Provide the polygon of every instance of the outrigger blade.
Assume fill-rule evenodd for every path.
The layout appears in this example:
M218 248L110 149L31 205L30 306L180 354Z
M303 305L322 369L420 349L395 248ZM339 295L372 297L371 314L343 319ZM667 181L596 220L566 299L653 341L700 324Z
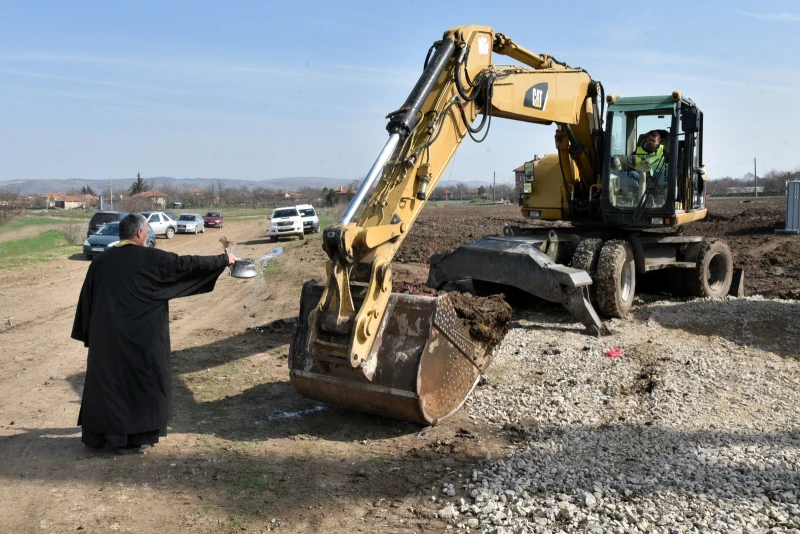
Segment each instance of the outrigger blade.
M303 287L299 320L290 348L289 362L291 382L300 394L308 398L349 408L428 425L435 425L446 420L457 412L478 382L481 374L491 363L491 347L471 339L468 330L457 318L450 294L436 297L392 293L369 357L377 357L377 364L371 380L367 379L361 369L352 367L346 357L313 353L309 349L309 314L317 306L325 287L309 281ZM354 294L354 303L360 307L360 299Z

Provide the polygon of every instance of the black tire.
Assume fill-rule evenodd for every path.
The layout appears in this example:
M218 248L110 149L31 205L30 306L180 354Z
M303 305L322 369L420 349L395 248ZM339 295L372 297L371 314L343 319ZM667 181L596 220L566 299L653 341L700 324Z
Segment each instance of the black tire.
M636 272L633 252L627 241L613 240L605 243L601 250L596 272L596 297L599 310L604 316L622 318L628 314L633 302L635 291Z
M686 273L686 284L690 295L698 297L707 297L720 298L726 296L729 292L733 276L733 263L731 251L725 242L715 239L704 239L700 246L695 269Z
M573 254L571 262L571 266L576 269L580 269L586 271L592 279L593 283L589 288L591 301L593 305L597 305L596 288L597 288L596 279L596 272L603 243L602 239L594 238L590 238L580 241Z
M165 235L167 239L171 239L173 238L175 234L175 230L173 228L169 227L166 230Z
M302 233L299 236L300 241L305 239L305 235L306 234Z

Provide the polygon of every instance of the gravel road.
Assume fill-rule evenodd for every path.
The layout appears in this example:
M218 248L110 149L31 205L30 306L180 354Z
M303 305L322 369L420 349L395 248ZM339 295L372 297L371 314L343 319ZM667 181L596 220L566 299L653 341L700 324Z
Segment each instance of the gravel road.
M472 419L485 420L519 436L519 446L502 459L487 459L459 479L442 479L439 516L453 529L502 533L599 532L721 532L800 532L800 439L798 351L800 344L800 302L753 297L741 299L639 302L632 316L612 322L613 336L589 339L576 329L570 318L551 305L518 313L486 376L465 407Z

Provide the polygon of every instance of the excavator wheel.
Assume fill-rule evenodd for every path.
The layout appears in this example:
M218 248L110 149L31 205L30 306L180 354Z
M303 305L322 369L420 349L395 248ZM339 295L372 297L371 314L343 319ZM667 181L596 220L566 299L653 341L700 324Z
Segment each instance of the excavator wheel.
M596 272L603 243L602 239L594 238L588 238L580 241L573 254L571 264L573 268L586 271L592 279L593 283L589 289L590 295L590 299L593 305L597 305L597 295Z
M697 258L697 264L694 270L686 273L686 280L687 288L692 296L720 298L726 296L729 292L733 276L733 263L731 251L725 242L714 239L704 239L700 246Z
M620 318L627 315L632 305L635 292L635 282L636 276L633 252L627 241L613 240L605 243L601 249L595 277L596 293L599 310L603 315Z

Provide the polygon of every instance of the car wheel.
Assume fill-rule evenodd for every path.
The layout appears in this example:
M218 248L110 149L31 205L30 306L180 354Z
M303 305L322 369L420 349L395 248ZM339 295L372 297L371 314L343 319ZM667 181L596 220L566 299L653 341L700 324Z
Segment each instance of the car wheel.
M166 229L166 234L165 234L167 239L171 239L173 238L175 234L175 230L172 228L170 227Z
M302 240L306 239L305 238L305 234L304 233L300 233L299 235L299 239Z
M152 240L148 240L147 247L150 248L155 248L155 241L154 239Z
M196 226L195 225L194 234L197 235L198 231L198 227Z

